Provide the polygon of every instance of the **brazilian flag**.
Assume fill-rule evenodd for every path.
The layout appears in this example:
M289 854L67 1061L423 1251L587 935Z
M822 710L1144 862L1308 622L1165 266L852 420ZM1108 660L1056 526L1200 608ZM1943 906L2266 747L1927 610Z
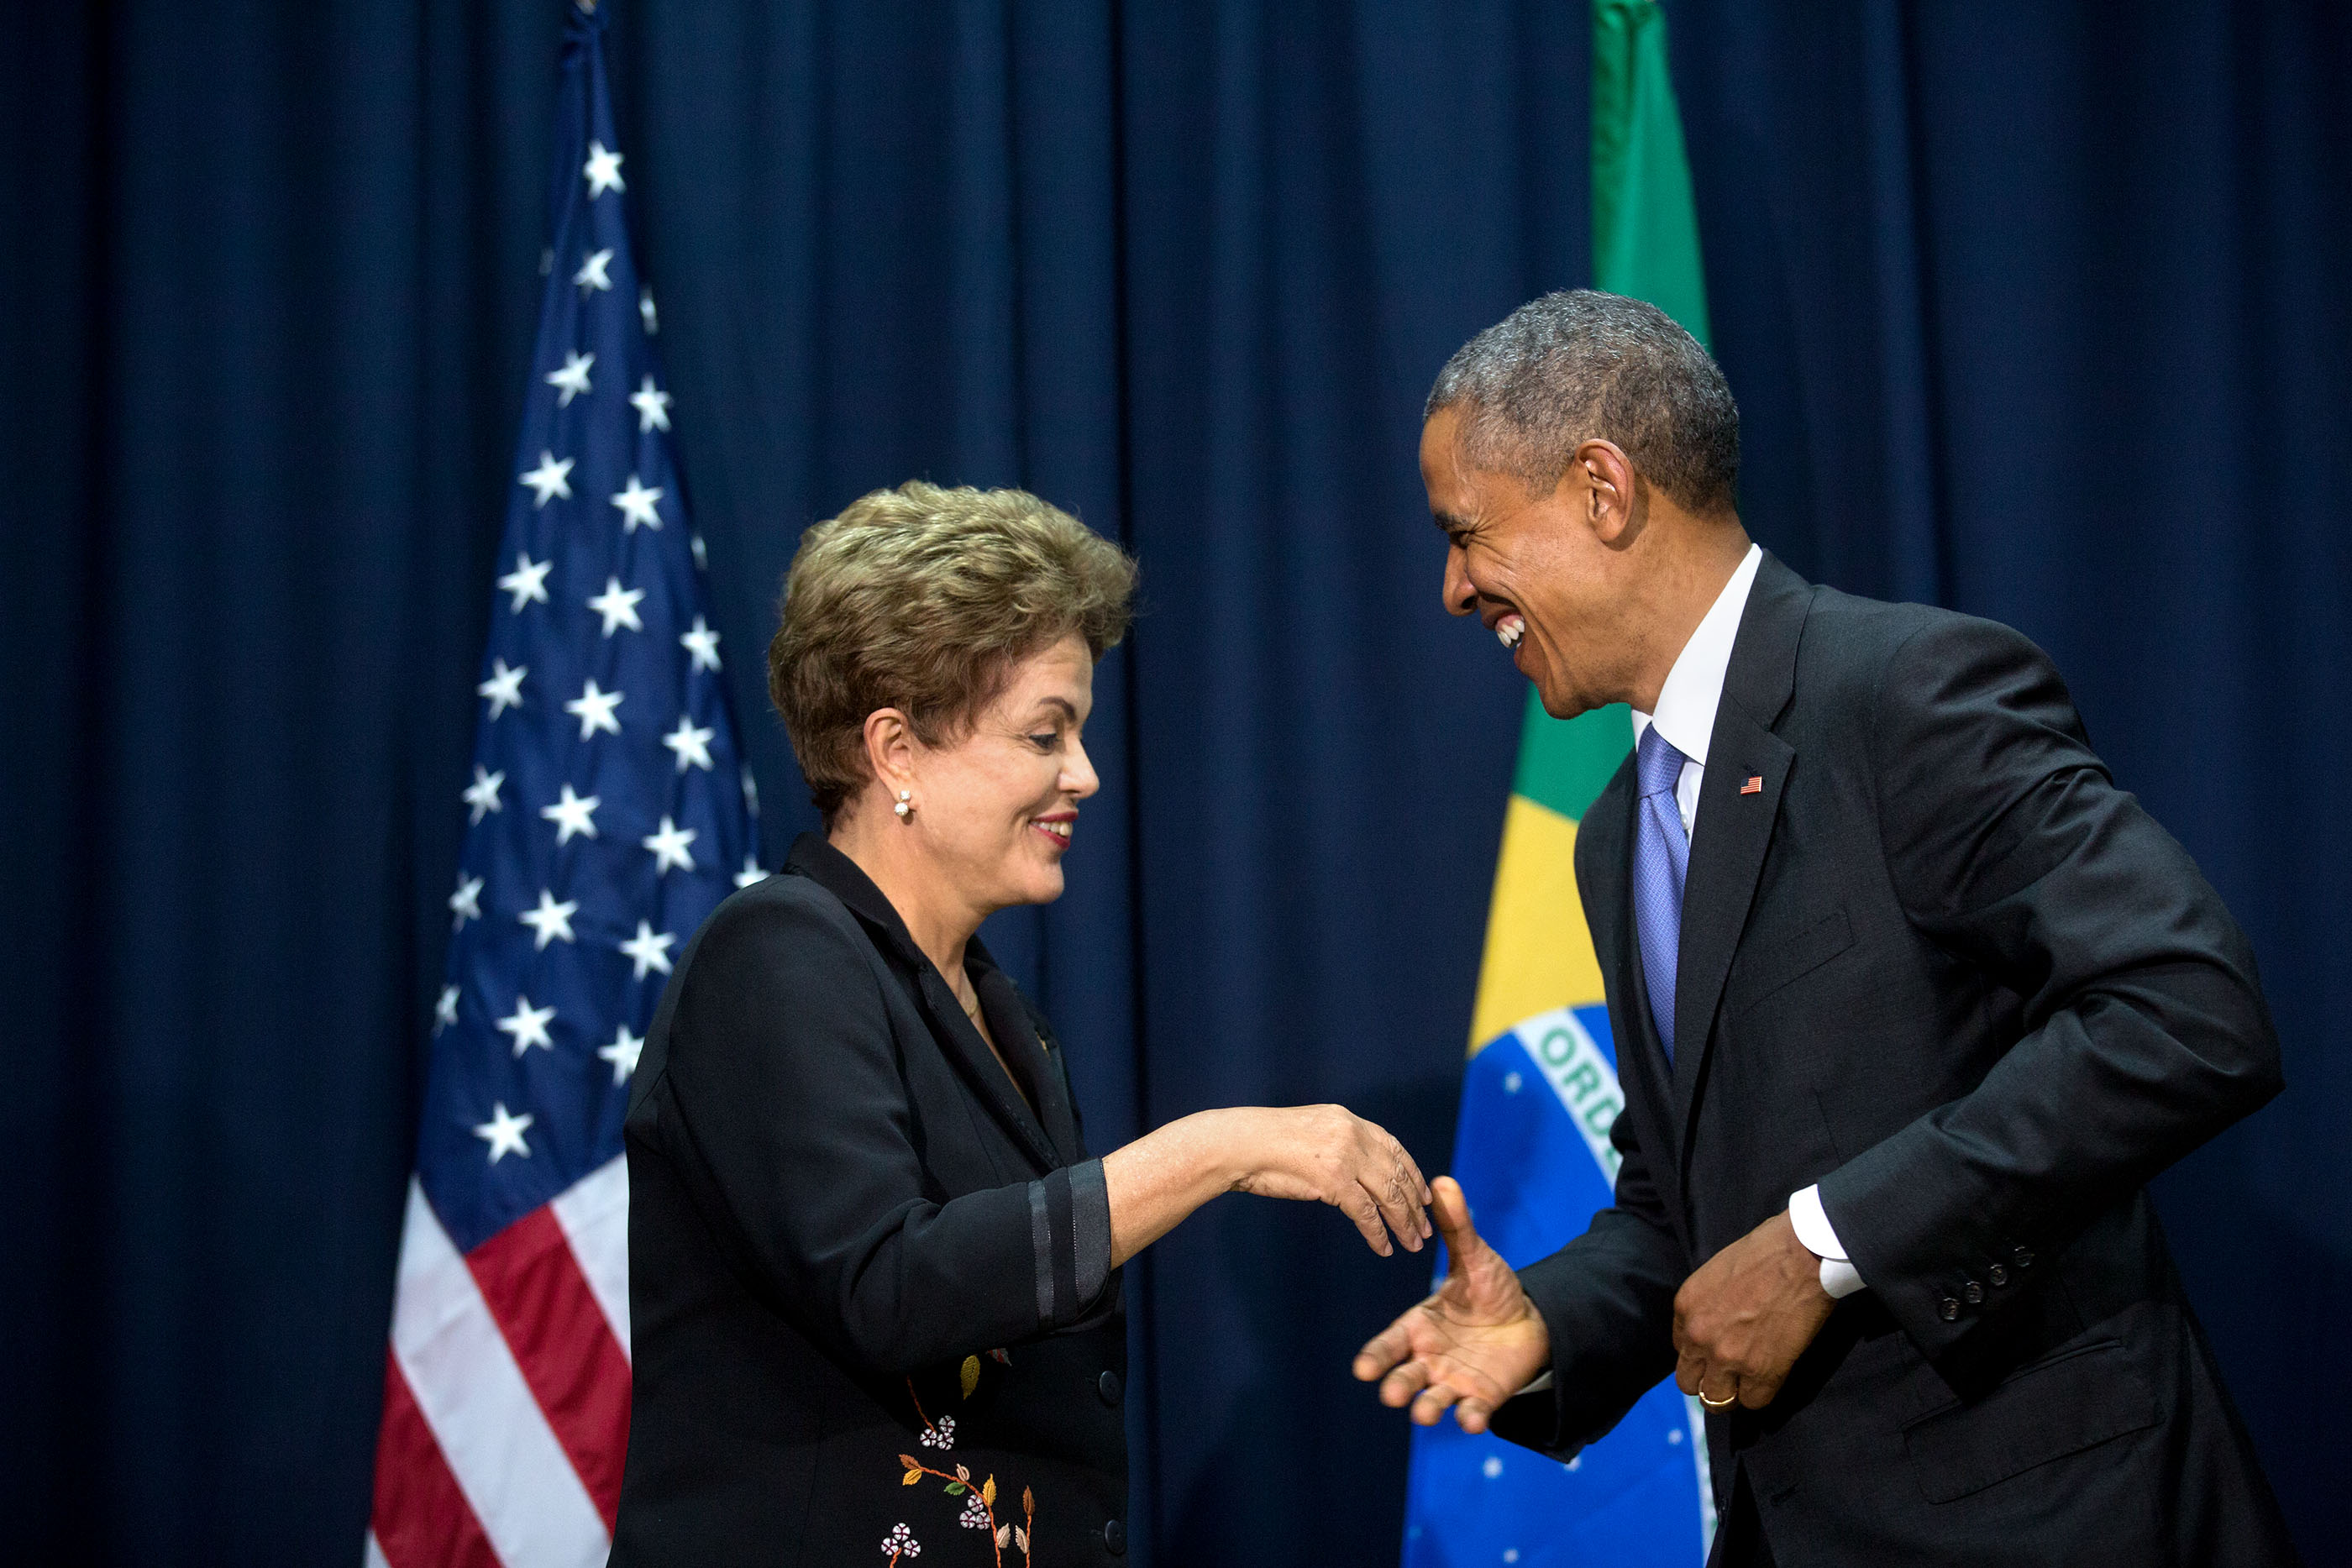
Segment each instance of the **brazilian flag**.
M1559 722L1529 694L1505 825L1471 1032L1453 1171L1465 1191L1481 1233L1515 1267L1541 1259L1583 1231L1593 1213L1610 1202L1618 1162L1607 1136L1622 1102L1601 977L1572 873L1579 821L1633 746L1629 712L1619 706ZM1469 1437L1451 1421L1414 1432L1403 1556L1405 1568L1610 1564L1610 1568L1694 1568L1704 1561L1715 1528L1700 1411L1667 1380L1650 1392L1610 1435L1565 1466L1489 1436ZM1655 303L1705 343L1709 333L1691 186L1667 61L1666 16L1652 0L1594 0L1591 156L1593 267L1596 287Z

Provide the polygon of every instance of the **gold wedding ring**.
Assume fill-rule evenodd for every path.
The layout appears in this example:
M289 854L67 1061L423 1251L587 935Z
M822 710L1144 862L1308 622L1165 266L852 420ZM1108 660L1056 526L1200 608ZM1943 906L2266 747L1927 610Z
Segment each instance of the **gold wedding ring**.
M1737 1403L1738 1397L1736 1394L1727 1396L1719 1401L1710 1398L1702 1390L1698 1396L1703 1406L1709 1409L1718 1410L1727 1408Z

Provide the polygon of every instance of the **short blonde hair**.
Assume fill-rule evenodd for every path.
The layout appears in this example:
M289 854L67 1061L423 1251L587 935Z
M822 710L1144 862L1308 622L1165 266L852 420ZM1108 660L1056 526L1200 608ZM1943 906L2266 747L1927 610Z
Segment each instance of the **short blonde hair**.
M1122 638L1129 623L1136 568L1130 557L1068 515L1024 490L942 487L912 480L863 496L835 517L807 529L786 575L780 627L769 649L769 690L793 744L814 802L827 822L870 776L862 734L866 718L877 708L897 707L927 746L961 738L1002 691L1015 663L1076 633L1097 659Z

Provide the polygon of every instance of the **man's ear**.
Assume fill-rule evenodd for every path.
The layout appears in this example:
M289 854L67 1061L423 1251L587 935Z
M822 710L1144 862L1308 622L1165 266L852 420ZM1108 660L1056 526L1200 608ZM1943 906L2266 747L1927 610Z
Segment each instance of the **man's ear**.
M863 737L868 762L874 777L892 798L914 787L913 774L918 741L903 710L887 706L871 712L864 722Z
M1582 481L1585 519L1601 543L1615 547L1631 542L1631 531L1637 527L1638 476L1629 458L1614 443L1596 438L1580 444L1570 458L1570 474Z

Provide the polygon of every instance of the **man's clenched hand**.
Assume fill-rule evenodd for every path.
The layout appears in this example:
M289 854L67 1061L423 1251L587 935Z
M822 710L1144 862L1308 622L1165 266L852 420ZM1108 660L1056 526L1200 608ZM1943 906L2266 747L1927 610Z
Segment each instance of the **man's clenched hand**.
M1775 1397L1795 1362L1825 1323L1835 1302L1820 1285L1820 1260L1799 1240L1785 1210L1716 1255L1685 1281L1675 1302L1675 1381L1681 1389L1719 1407L1734 1399L1748 1408L1761 1408Z
M1354 1360L1353 1370L1360 1381L1379 1381L1381 1401L1392 1407L1412 1404L1411 1419L1423 1426L1435 1425L1450 1404L1463 1430L1485 1432L1493 1412L1549 1363L1549 1331L1509 1266L1475 1233L1463 1191L1451 1177L1440 1176L1433 1185L1432 1214L1449 1251L1449 1273L1440 1288L1368 1343Z

